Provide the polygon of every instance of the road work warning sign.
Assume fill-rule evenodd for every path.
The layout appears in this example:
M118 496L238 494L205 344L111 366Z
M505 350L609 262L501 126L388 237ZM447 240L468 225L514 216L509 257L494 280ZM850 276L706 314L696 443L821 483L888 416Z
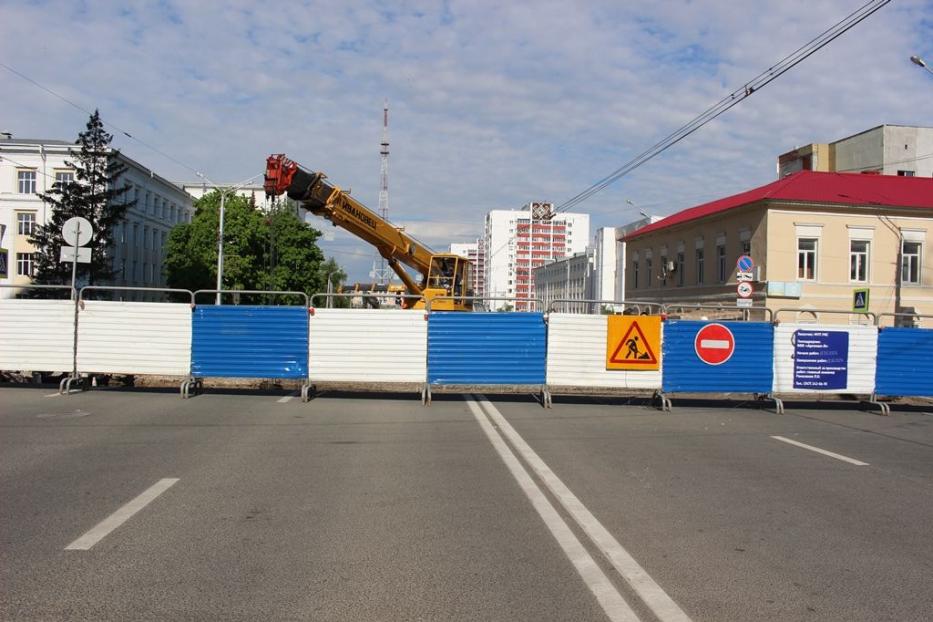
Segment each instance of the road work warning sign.
M660 340L661 320L660 316L631 316L609 315L607 319L607 339L606 370L634 370L655 371L660 369Z

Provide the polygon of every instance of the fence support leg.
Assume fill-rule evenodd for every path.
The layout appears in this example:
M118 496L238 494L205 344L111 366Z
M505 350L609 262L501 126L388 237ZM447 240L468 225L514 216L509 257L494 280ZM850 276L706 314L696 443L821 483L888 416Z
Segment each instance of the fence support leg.
M316 386L310 383L303 383L301 390L301 394L302 402L308 403L314 396L316 392Z
M776 414L785 414L785 411L783 401L772 393L762 393L760 394L755 394L755 399L760 401L769 400L774 402Z
M878 401L876 394L872 394L869 399L860 403L873 407L878 408L882 416L890 416L891 412L890 409L890 405L886 403Z
M180 388L180 392L182 399L187 399L199 393L202 388L202 379L191 377L182 382Z
M552 396L547 386L548 385L542 385L541 392L541 402L542 406L546 409L552 408Z
M421 394L423 406L431 406L431 389L429 384L425 384L422 388Z
M66 395L70 394L73 383L81 386L83 390L86 390L86 385L80 376L69 375L63 378L60 383L59 393Z
M659 390L654 393L654 399L657 399L659 402L659 409L663 412L672 412L672 401L661 391Z

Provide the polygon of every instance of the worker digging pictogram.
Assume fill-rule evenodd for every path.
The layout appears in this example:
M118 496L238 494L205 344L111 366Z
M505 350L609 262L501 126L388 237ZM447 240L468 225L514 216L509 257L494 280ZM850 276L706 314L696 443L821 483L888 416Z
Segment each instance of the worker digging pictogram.
M645 370L650 369L655 370L659 368L659 358L657 354L660 349L660 325L659 318L648 316L629 317L621 316L610 317L607 335L607 369Z

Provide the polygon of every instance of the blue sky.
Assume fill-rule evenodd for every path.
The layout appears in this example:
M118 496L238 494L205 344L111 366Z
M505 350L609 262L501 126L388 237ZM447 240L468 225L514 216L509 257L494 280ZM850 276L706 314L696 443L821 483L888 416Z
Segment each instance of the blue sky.
M837 0L738 3L726 0L662 2L284 2L269 6L250 2L134 2L116 6L107 2L18 2L0 1L0 60L88 109L99 107L104 118L217 181L236 182L261 172L268 153L283 152L310 168L321 170L372 208L377 208L382 101L388 97L391 106L390 217L438 249L479 236L486 210L516 208L531 200L564 201L613 170L862 4ZM776 155L803 143L831 141L883 123L933 126L933 77L907 61L912 53L933 60L933 1L898 0L714 122L576 209L591 213L593 226L620 225L635 219L639 208L662 215L773 180ZM87 116L0 68L0 129L21 137L74 139ZM371 266L372 249L351 236L334 231L334 239L321 245L358 279L365 279ZM119 135L114 144L170 180L193 180L195 173Z

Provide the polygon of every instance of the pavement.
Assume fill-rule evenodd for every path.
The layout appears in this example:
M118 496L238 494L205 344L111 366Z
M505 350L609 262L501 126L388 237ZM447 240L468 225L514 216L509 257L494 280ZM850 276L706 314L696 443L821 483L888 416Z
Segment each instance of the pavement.
M212 392L182 401L175 391L104 389L57 397L50 387L0 387L0 620L583 620L736 621L759 620L933 620L933 415L914 407L883 417L836 404L789 406L786 416L734 402L675 405L671 414L619 400L555 397L554 409L544 410L532 397L438 395L427 409L416 395L325 394L306 404L289 392Z

